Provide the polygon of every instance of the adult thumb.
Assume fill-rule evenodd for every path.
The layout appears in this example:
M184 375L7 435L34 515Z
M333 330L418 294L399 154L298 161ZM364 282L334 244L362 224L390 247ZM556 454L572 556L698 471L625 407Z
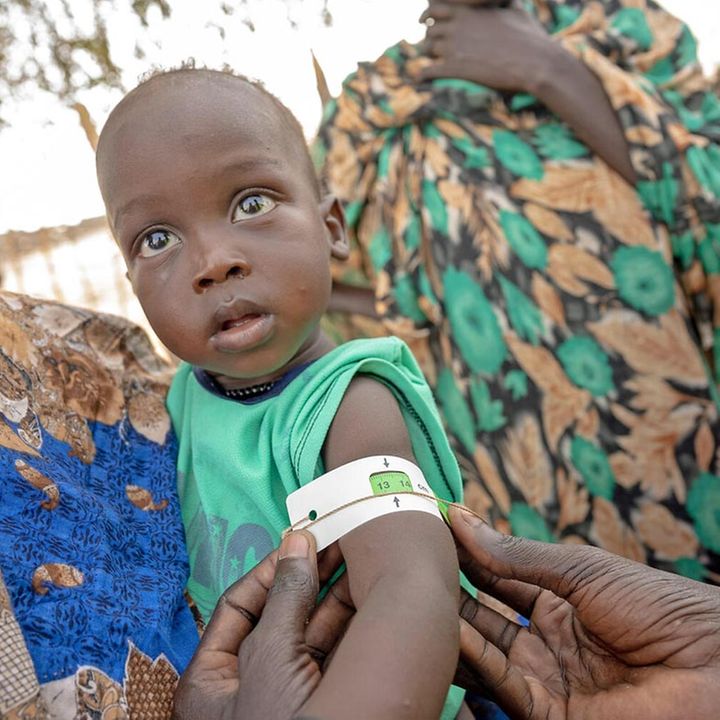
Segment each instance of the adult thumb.
M288 534L280 544L274 580L262 616L262 625L296 637L304 633L306 622L314 607L319 587L316 548L314 538L311 533L304 531L296 531Z
M587 546L552 544L499 533L490 526L464 509L450 507L451 529L459 546L460 566L471 581L476 577L479 584L486 580L488 572L498 577L522 581L551 591L561 597L568 599L575 592L593 582L626 576L629 569L636 573L642 566L598 548Z

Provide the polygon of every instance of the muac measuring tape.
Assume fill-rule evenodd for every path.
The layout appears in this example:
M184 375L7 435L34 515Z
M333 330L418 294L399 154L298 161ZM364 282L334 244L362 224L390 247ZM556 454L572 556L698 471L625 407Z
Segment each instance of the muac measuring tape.
M319 477L289 495L285 500L291 525L286 532L303 529L309 530L315 536L318 552L347 533L372 519L395 512L419 511L447 519L447 507L454 504L465 509L462 505L438 499L433 493L420 468L413 463L395 456L371 456L345 464Z

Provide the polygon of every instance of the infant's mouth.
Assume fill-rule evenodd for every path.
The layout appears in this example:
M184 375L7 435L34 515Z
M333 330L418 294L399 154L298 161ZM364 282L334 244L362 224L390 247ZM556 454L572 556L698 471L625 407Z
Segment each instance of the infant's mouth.
M250 312L244 312L245 308L238 308L233 311L228 308L225 312L225 316L217 318L218 328L211 338L211 344L220 352L233 353L244 352L265 342L272 335L274 324L274 316L270 313L263 312L261 308L253 307Z
M243 326L261 317L260 313L248 313L239 317L226 320L222 323L221 330L224 331Z

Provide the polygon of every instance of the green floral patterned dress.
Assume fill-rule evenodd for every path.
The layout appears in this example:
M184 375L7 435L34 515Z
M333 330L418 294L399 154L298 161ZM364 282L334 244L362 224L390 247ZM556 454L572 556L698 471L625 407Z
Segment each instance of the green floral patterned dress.
M400 43L347 79L340 97L328 105L314 150L329 188L345 202L353 241L351 261L334 269L343 282L374 288L383 331L397 334L411 345L429 378L465 475L466 502L501 529L540 539L585 542L699 579L720 580L720 489L718 397L710 368L720 326L720 100L709 91L696 60L695 42L687 27L649 0L537 0L530 8L564 47L582 59L600 79L622 124L639 181L633 189L530 95L500 93L460 79L415 82L419 70L429 62L419 46ZM346 317L336 326L344 337L374 332L366 318Z

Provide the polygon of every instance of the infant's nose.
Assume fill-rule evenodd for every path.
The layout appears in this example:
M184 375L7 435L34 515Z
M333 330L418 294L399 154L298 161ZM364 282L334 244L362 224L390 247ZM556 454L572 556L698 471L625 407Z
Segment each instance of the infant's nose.
M210 267L206 268L193 279L193 288L196 293L201 293L211 287L231 279L243 279L249 276L251 272L250 265L246 262L237 260L233 262L218 263Z

